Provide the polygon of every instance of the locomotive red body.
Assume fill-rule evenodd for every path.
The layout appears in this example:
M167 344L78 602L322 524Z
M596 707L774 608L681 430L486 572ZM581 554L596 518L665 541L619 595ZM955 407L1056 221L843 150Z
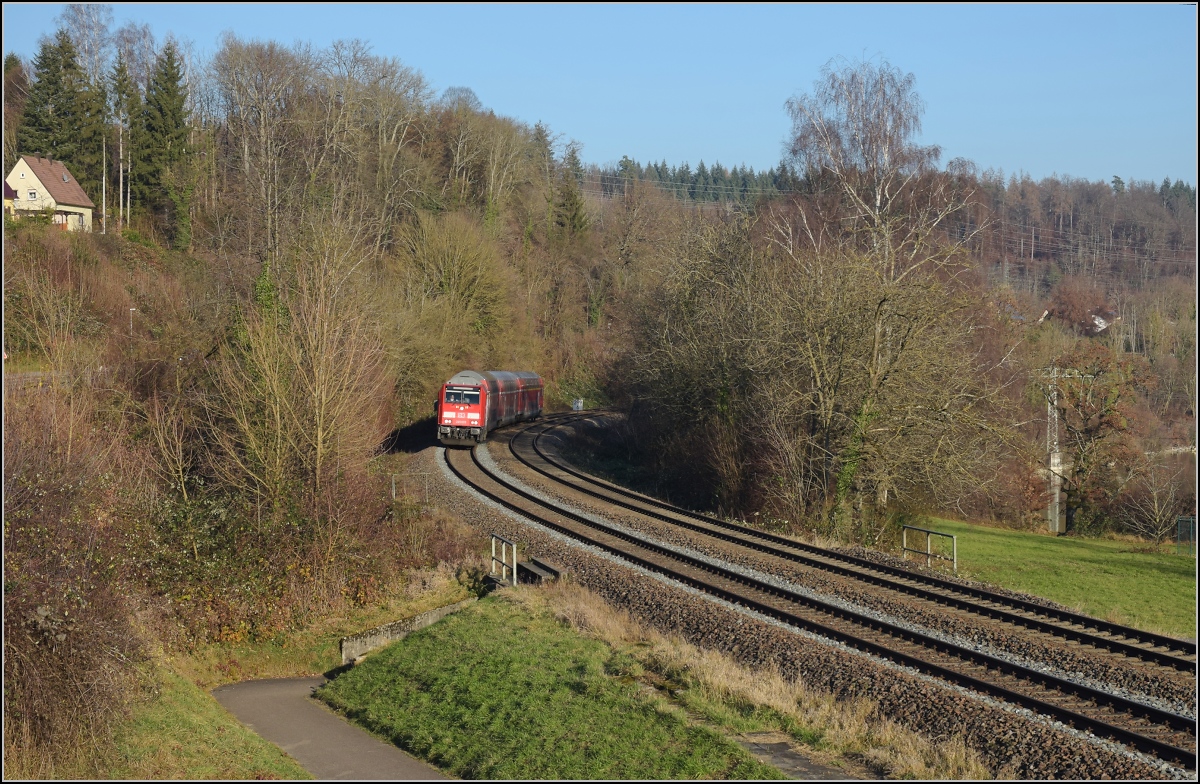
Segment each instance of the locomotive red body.
M467 370L457 374L442 386L435 407L439 440L446 445L471 445L484 442L492 430L514 422L533 419L542 414L543 400L543 382L538 374L530 372L487 371L481 372Z

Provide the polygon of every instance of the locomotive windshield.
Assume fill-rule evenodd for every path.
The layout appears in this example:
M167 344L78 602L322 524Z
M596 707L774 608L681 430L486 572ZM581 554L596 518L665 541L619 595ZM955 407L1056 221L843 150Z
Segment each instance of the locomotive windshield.
M476 390L461 390L447 389L445 395L445 403L451 403L477 405L480 401L480 393Z

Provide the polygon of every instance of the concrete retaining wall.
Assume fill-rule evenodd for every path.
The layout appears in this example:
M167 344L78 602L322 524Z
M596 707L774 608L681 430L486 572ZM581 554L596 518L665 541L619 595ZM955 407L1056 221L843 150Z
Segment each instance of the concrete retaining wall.
M431 625L442 618L477 600L473 597L457 603L438 608L407 619L400 620L368 631L342 638L340 647L343 665L351 664L367 653L404 637L411 632Z

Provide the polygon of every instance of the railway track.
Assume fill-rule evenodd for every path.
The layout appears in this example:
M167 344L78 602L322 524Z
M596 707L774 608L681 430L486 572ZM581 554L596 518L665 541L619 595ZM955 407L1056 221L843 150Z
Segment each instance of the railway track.
M1144 662L1195 676L1197 668L1197 643L1123 626L974 587L961 585L935 576L887 566L684 509L626 489L587 474L554 457L539 443L546 434L580 418L569 414L564 420L543 423L523 429L509 441L510 452L523 464L555 482L570 486L573 490L628 510L799 564L875 585L938 605L1076 643L1091 650L1113 654L1126 661Z
M699 558L613 525L608 525L537 496L485 465L475 451L444 450L449 469L479 493L534 522L723 601L957 685L1051 717L1063 723L1192 770L1196 767L1196 723L1193 719L1011 661L793 590L782 581L765 580L711 559ZM1061 637L1084 635L1084 631L1056 621L1031 619L1007 597L995 595L980 609L966 610L969 592L950 582L956 593L923 584L924 575L890 575L891 569L750 529L681 510L585 475L551 457L540 439L548 432L580 415L568 415L519 429L509 443L513 455L532 470L608 504L777 557L783 557L911 595L933 592L936 596L924 599L991 618L1003 613L1006 623ZM1130 652L1122 647L1139 643L1119 641L1120 634L1106 629L1101 642L1085 642L1094 649L1125 657L1139 656L1154 666L1179 669L1181 663L1153 655L1165 653L1156 641L1141 642L1146 651ZM1041 627L1056 623L1050 632Z

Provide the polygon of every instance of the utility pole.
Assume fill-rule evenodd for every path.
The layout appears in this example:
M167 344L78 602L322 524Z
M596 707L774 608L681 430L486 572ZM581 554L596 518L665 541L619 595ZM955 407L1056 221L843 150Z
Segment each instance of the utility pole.
M1076 369L1065 369L1060 373L1055 364L1047 368L1043 368L1041 372L1043 380L1048 381L1046 393L1047 403L1047 458L1049 501L1046 514L1049 531L1058 535L1067 533L1067 525L1062 512L1062 486L1066 471L1073 470L1074 465L1065 461L1059 439L1059 417L1057 405L1059 399L1058 378L1095 379L1094 375L1082 374Z
M1057 403L1058 397L1056 366L1051 366L1050 371L1051 379L1047 396L1047 437L1049 493L1050 497L1046 515L1050 532L1060 534L1065 533L1061 515L1062 457L1059 444Z

